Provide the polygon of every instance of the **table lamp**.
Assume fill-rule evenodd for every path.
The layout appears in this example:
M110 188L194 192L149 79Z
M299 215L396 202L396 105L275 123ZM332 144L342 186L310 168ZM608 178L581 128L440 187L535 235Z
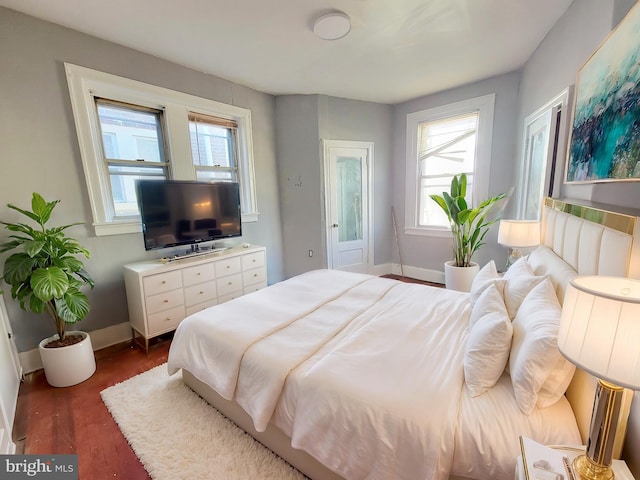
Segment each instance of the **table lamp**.
M577 457L573 463L573 471L583 479L613 479L614 475L611 468L613 447L624 387L634 390L640 389L640 349L637 344L640 337L640 281L627 278L596 276L581 276L572 278L566 290L558 339L558 347L563 356L580 368L594 375L598 380L591 420L586 453Z
M501 220L499 225L498 240L499 244L509 247L509 255L507 259L507 268L522 256L519 248L533 247L539 245L540 241L540 222L528 220Z

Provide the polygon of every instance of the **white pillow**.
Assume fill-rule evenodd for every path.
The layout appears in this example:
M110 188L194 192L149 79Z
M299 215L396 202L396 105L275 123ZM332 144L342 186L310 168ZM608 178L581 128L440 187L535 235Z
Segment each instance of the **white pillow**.
M502 284L490 283L484 291L480 295L477 301L473 304L469 322L469 328L473 327L475 323L479 321L482 317L489 313L495 312L508 314L505 305L501 289Z
M560 323L561 309L552 285L549 279L545 279L532 289L522 303L513 322L513 338L509 363L509 368L516 400L521 410L526 414L530 414L536 406L550 405L559 399L560 390L568 385L574 371L569 367L570 363L561 356L557 346L557 336Z
M504 289L504 301L509 315L511 319L515 318L518 309L525 298L530 291L546 277L540 276L536 276L527 262L526 258L522 257L509 267L503 278L506 282Z
M481 395L494 386L501 376L509 359L513 328L503 303L502 309L488 312L475 322L472 326L466 343L463 362L465 381L471 397ZM483 294L476 305L480 304L485 296L501 297L495 285L491 285Z
M469 299L472 306L476 303L481 294L492 284L497 283L501 293L502 293L505 281L498 272L494 260L491 260L477 273L472 282L469 294Z
M575 270L548 247L540 245L528 255L527 262L533 271L535 275L547 276L551 281L555 289L559 301L562 306L564 298L564 291L570 279L577 275L577 271Z

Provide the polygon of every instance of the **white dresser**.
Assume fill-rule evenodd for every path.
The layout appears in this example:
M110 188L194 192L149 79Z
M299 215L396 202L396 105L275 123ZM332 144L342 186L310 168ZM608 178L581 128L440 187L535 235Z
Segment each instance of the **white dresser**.
M267 286L266 253L265 247L253 246L245 247L239 246L225 251L184 258L165 263L159 260L140 262L124 266L124 275L130 323L134 341L148 350L149 339L176 329L179 323L187 316L198 311Z

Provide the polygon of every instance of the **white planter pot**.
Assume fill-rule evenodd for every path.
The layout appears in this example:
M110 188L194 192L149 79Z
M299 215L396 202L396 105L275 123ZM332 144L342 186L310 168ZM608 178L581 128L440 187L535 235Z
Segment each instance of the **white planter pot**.
M43 340L39 343L39 349L47 381L51 386L58 387L65 387L75 385L84 381L92 376L96 369L95 358L90 337L86 332L76 331L65 332L68 335L79 334L85 337L81 342L68 346L56 348L46 348L43 346L54 340L58 340L58 334Z
M455 261L445 262L444 272L445 276L445 285L447 289L450 289L465 292L469 292L474 278L479 271L479 266L477 263L471 262L471 266L465 267L459 267L455 266Z

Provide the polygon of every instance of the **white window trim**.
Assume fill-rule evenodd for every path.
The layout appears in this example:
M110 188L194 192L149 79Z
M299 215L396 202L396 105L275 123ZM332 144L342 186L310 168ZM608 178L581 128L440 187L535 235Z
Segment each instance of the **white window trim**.
M451 237L450 227L424 226L418 226L417 217L418 207L419 171L417 138L419 122L433 121L477 111L479 115L478 120L477 153L474 169L473 205L477 205L488 197L493 125L495 94L490 94L430 109L407 114L405 203L405 234L414 235L440 237Z
M95 112L94 100L96 96L164 110L164 118L166 127L165 136L170 164L170 178L181 180L195 180L195 169L192 162L188 122L188 111L196 112L235 120L238 124L238 177L241 188L242 222L257 222L258 215L256 197L251 116L251 110L148 84L79 66L65 63L65 67L73 113L91 206L96 236L136 233L141 231L140 219L113 220L111 194L108 174L102 161L100 129Z

